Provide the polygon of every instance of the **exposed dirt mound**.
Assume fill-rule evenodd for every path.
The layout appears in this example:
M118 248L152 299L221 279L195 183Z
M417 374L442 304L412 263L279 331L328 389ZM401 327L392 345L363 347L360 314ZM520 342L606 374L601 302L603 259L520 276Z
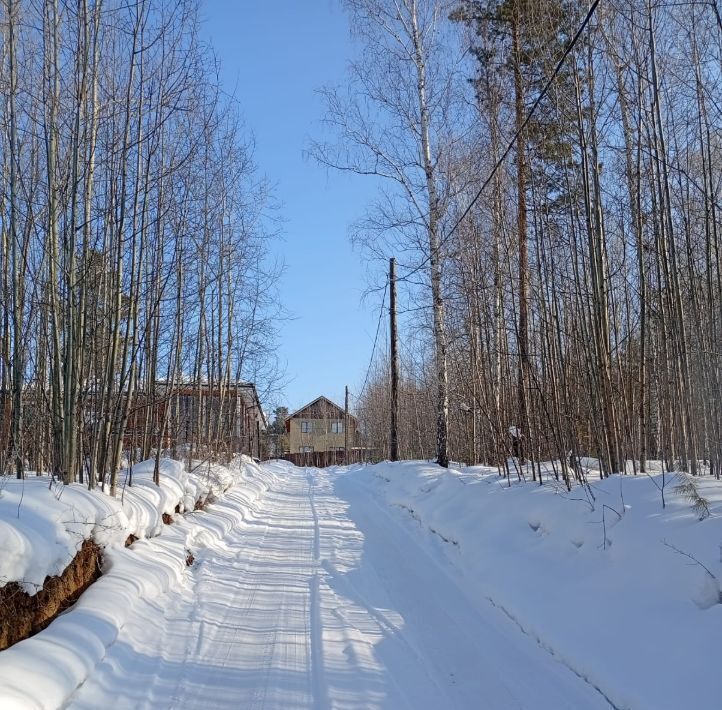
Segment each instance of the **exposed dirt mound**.
M0 651L44 629L60 613L72 605L89 585L99 577L102 558L102 549L91 540L85 540L76 556L60 576L46 577L41 590L35 595L31 596L25 592L17 582L10 583L0 589Z

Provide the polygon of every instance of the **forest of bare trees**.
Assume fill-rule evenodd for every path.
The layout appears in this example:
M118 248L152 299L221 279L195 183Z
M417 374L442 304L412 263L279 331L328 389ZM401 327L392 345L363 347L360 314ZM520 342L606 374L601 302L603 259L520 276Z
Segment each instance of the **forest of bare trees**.
M605 0L588 4L561 0L347 0L362 53L352 66L348 93L328 89L326 121L338 139L313 146L316 157L327 166L374 176L381 186L378 199L355 231L360 248L382 268L390 255L398 258L399 320L402 322L399 450L402 458L450 459L506 467L512 453L540 480L540 461L556 460L556 475L568 484L581 476L580 457L598 457L604 475L625 470L644 473L650 460L661 460L668 470L719 475L722 462L721 335L722 329L722 245L720 199L722 172L722 20L716 2L657 2L653 0ZM380 456L388 455L390 406L388 358L380 347L358 405L364 430Z
M373 264L396 258L400 332L399 456L506 466L511 453L538 477L540 461L554 460L566 484L581 476L580 457L598 457L603 472L646 471L648 460L661 460L668 469L719 475L722 459L721 357L722 269L719 198L722 174L722 17L715 1L668 3L632 0L344 0L360 50L344 89L326 89L325 133L310 149L316 160L332 168L372 176L380 186L378 199L355 228L354 241ZM68 481L113 483L124 456L155 456L180 428L196 450L230 453L231 388L246 380L270 388L276 376L273 350L279 313L273 289L279 272L268 255L270 195L253 162L253 145L232 100L221 89L216 59L201 40L195 0L2 0L0 271L0 472L50 471ZM369 447L382 456L390 450L389 354L380 347L357 405ZM173 392L196 387L198 405L217 409L188 415Z
M108 483L114 490L117 471L128 450L144 458L159 452L171 429L193 426L184 438L198 449L222 450L229 433L222 430L223 417L197 413L190 420L167 403L179 383L210 389L217 407L231 406L225 394L232 384L247 379L267 388L276 376L273 354L277 311L274 288L278 268L269 260L267 218L272 199L253 162L253 146L232 99L222 93L215 57L199 38L198 11L193 0L2 0L0 7L1 162L0 187L0 472L49 471L69 482Z

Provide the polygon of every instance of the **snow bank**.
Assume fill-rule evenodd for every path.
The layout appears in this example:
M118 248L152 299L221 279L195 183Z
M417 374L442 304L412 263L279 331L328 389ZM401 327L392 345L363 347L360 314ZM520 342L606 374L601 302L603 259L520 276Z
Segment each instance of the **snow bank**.
M31 476L25 479L0 478L0 587L14 581L19 583L28 594L36 594L46 577L60 574L75 556L84 539L91 539L103 547L123 543L131 534L140 539L158 536L164 528L163 516L194 509L197 501L211 500L258 468L248 457L241 457L228 467L194 463L190 472L186 471L185 463L163 458L160 463L160 487L153 482L154 460L146 461L119 472L117 496L113 498L98 489L91 491L81 484L64 485L44 476Z
M102 546L123 542L129 533L129 518L120 501L98 493L91 492L79 485L65 486L55 484L48 477L33 477L25 480L0 479L0 587L12 581L19 582L28 594L33 595L40 589L46 576L59 575L69 564L80 548L84 539L92 539ZM133 512L134 506L127 505L128 512Z
M722 642L722 606L720 595L722 572L722 485L710 478L696 479L701 493L710 503L711 516L701 522L687 500L673 492L675 481L668 474L665 480L666 509L661 501L662 476L616 476L591 484L594 501L579 487L569 493L561 486L513 483L510 488L492 469L478 467L455 471L416 461L352 469L351 475L365 476L389 503L403 508L447 551L474 594L486 597L572 670L600 689L616 707L638 710L673 710L722 706L722 678L717 669Z
M118 491L119 501L78 486L64 486L60 496L47 489L47 481L26 480L25 496L20 505L20 518L7 519L7 513L17 514L18 497L22 492L22 482L7 482L0 501L2 518L2 544L6 544L5 532L14 531L16 540L24 539L33 562L7 564L4 553L0 562L8 573L23 581L31 571L38 579L50 569L61 568L61 561L75 554L72 544L84 534L106 544L103 576L82 595L77 603L40 633L0 653L0 706L5 710L61 707L104 657L107 651L142 599L156 598L188 576L187 556L210 539L222 539L247 516L252 515L262 495L277 479L275 466L261 467L245 456L230 468L212 466L212 475L187 474L177 462L163 461L160 490L152 485L152 461L134 467L132 486ZM169 526L158 522L164 512L173 512L179 502L192 510L197 494L219 493L226 489L226 495L203 511L180 516ZM130 549L123 546L129 533L142 537ZM67 532L68 518L84 520L73 532ZM53 535L61 535L57 551L52 547ZM45 548L52 549L38 562ZM153 504L158 504L157 514L152 514Z

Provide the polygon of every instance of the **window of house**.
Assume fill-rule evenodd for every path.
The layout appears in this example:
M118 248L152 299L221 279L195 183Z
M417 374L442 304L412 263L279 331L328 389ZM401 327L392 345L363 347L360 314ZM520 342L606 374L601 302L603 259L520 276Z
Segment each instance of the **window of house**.
M302 421L301 424L301 432L304 433L312 433L313 429L313 423L309 421Z
M343 433L344 429L343 428L343 422L341 421L335 421L331 423L331 433L333 433L338 434Z
M314 451L314 447L312 446L301 446L299 449L300 453L310 453Z

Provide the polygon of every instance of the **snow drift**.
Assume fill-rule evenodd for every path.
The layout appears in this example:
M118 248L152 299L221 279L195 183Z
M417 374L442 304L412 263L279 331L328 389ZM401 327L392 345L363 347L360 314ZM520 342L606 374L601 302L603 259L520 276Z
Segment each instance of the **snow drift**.
M0 653L0 706L5 710L13 708L59 708L99 662L142 598L156 597L181 581L187 572L186 558L209 536L221 539L238 520L229 513L221 498L204 513L192 513L198 499L228 491L242 502L244 511L250 511L274 479L273 468L261 468L245 456L231 467L199 466L189 474L179 462L163 460L160 489L152 483L153 461L133 467L132 486L120 487L117 499L78 485L58 486L42 476L24 480L4 480L0 503L0 586L17 580L29 594L37 592L46 576L62 573L87 538L104 546L103 576L86 591L75 605L38 634ZM187 516L177 516L173 525L163 525L163 515L177 512L192 511ZM128 549L124 544L130 534L139 539Z
M484 596L571 669L601 690L615 707L639 710L671 710L720 707L722 695L722 676L716 671L722 635L722 605L720 597L722 525L722 484L710 478L697 480L697 487L709 503L711 516L701 522L689 502L674 492L674 479L668 476L616 476L591 483L591 497L578 486L569 493L561 486L513 482L510 487L493 469L478 467L451 471L420 461L352 468L350 475L364 476L380 496L412 517L448 554L474 594ZM664 484L666 508L662 508L661 489Z

